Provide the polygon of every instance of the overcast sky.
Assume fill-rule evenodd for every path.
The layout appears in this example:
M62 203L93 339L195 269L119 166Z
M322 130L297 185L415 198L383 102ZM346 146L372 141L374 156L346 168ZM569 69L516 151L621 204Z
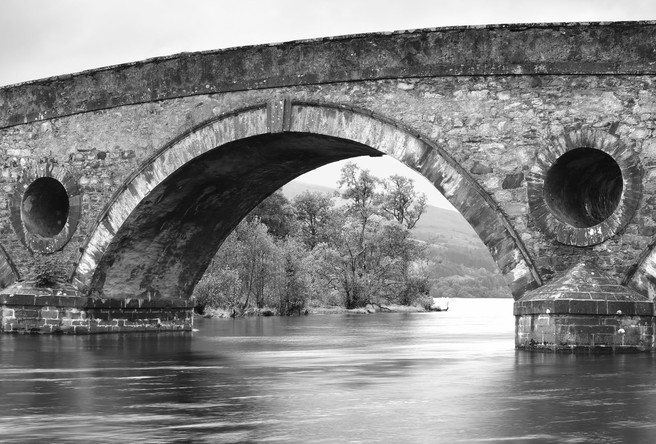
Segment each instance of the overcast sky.
M325 0L21 0L0 0L0 86L159 56L256 44L350 34L461 25L550 22L656 20L656 0Z

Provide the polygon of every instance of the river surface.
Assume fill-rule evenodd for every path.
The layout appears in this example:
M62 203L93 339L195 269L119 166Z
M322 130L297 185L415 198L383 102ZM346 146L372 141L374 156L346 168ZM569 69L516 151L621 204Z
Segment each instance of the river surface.
M452 300L449 312L430 313L358 315L317 315L290 318L200 319L195 333L74 336L28 336L0 335L0 443L44 442L143 443L200 442L215 443L267 442L296 443L471 443L485 442L570 443L656 443L656 363L653 355L604 356L536 354L514 350L514 323L511 300Z

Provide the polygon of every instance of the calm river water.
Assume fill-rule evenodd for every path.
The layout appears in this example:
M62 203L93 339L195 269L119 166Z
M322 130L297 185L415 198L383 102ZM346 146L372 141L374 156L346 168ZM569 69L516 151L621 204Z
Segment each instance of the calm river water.
M256 318L232 320L200 320L193 334L66 336L24 336L0 335L0 443L50 442L143 443L200 442L367 443L470 443L475 442L656 443L656 361L652 355L582 356L525 353L514 350L514 323L511 300L491 300L452 300L450 311L441 313L354 315L317 315L298 318Z

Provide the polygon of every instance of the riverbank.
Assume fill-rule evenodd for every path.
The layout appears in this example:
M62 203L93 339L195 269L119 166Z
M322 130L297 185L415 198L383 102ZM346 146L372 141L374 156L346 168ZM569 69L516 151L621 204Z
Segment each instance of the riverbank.
M353 309L347 309L343 307L336 306L322 307L310 307L301 312L300 315L317 315L340 314L374 314L379 312L398 313L428 312L425 308L418 306L395 305L395 304L381 306L369 304L367 306ZM196 316L207 318L233 318L231 311L219 308L205 308L204 314L196 314ZM274 316L278 316L277 310L266 307L261 309L250 309L238 317Z

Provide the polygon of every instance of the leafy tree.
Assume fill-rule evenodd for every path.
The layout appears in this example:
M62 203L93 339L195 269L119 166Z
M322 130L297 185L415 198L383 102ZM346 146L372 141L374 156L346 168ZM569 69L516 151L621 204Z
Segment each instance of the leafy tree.
M420 302L424 305L429 283L422 244L410 238L410 229L415 226L425 208L425 196L415 192L412 181L399 176L393 176L383 181L350 162L341 171L337 194L344 204L337 206L328 194L306 192L299 195L291 203L279 192L274 193L251 212L225 241L195 291L198 303L224 307L237 316L253 308L276 307L279 314L301 314L312 300L334 301L338 297L346 308L355 308L370 304L396 303L409 304Z
M272 194L252 210L245 219L250 222L257 219L267 227L268 232L278 239L281 239L294 233L296 229L295 217L294 210L290 201L283 195L281 188Z
M277 251L273 236L269 234L266 225L262 224L258 218L242 221L226 239L194 291L197 303L228 309L235 315L242 315L249 307L263 308L266 303L267 286L275 273L275 264L277 260ZM211 291L215 295L208 295Z
M260 222L258 217L239 225L236 229L237 240L242 244L241 252L240 277L243 283L243 294L245 299L242 304L243 311L247 308L252 298L257 308L264 308L265 285L272 272L272 264L277 260L275 245L272 238L268 233L267 226Z
M371 216L376 213L377 188L381 180L372 175L368 170L359 168L355 163L349 162L341 170L340 178L337 183L338 187L337 194L339 197L347 202L347 215L357 220L360 224L362 231L364 231L368 221Z
M330 241L322 250L325 267L320 271L333 288L340 288L344 295L344 303L347 308L359 307L370 303L393 302L412 303L418 294L426 294L427 279L410 279L409 268L414 260L420 257L421 251L417 244L409 239L409 227L415 225L425 207L425 196L416 194L412 182L393 176L389 185L383 182L384 192L378 191L381 181L353 163L347 163L341 172L338 194L345 202L346 211L339 232L335 232Z
M383 186L384 190L380 197L380 208L383 214L396 220L410 230L414 227L425 210L426 204L426 195L423 193L418 193L414 188L414 184L413 180L403 176L397 175L392 175L383 182Z
M309 276L307 264L305 260L307 256L307 252L299 241L292 239L287 239L279 244L279 256L282 260L282 271L281 276L282 284L279 288L278 295L278 313L282 315L301 314L305 307L308 298L309 290Z
M399 260L398 269L400 282L400 286L397 290L397 302L406 305L412 304L415 300L428 293L429 285L427 276L411 276L410 271L416 261L424 256L424 250L420 243L410 240L410 231L418 222L426 207L426 195L415 190L413 180L399 175L392 175L383 181L383 191L379 196L380 213L397 222L405 228L397 242L396 249Z
M319 242L326 242L329 236L328 229L331 219L335 217L334 212L334 202L330 195L323 193L306 191L294 197L293 204L294 211L299 224L302 238L305 244L311 249L315 248Z
M222 308L229 310L232 316L238 314L242 308L240 304L242 287L242 283L237 271L229 268L216 270L215 272L205 273L200 281L196 286L194 290L194 296L196 299L196 306L199 307L199 312L203 314L205 307Z

